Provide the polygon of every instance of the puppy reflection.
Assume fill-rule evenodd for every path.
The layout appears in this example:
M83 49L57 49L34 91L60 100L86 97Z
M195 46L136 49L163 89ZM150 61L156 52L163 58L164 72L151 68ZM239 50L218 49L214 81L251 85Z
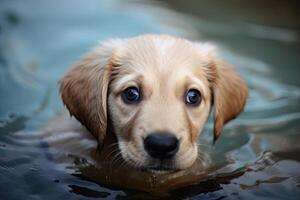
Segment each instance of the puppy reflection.
M247 98L248 92L247 86L231 66L227 64L218 57L213 46L209 44L193 42L183 39L165 35L143 35L138 37L123 39L114 39L100 44L71 69L63 78L60 83L60 90L63 101L72 115L76 117L97 139L101 146L106 134L115 134L117 138L122 157L129 165L139 168L155 170L181 170L190 167L201 153L198 149L197 140L214 105L214 140L218 139L224 125L242 112Z

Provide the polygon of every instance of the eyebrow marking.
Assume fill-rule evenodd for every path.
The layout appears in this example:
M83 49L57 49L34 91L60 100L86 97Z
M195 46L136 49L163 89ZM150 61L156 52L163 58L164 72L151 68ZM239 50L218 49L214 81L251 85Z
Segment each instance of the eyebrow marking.
M195 89L199 90L201 94L204 99L204 100L208 98L209 93L207 92L209 92L207 87L204 82L200 80L200 79L193 76L187 76L186 79L185 88L186 90L194 88Z
M141 84L141 80L142 76L137 74L128 74L119 79L116 79L112 84L113 89L114 87L114 93L117 94L121 92L121 91L125 89L124 87L128 85L130 83L133 85L131 86L135 86L139 87Z

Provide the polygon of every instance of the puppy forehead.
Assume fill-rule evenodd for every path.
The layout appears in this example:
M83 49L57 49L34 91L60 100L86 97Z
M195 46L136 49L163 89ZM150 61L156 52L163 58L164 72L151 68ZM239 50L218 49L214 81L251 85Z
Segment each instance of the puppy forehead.
M118 85L120 86L132 81L146 82L151 85L164 84L170 84L174 83L177 86L186 82L198 84L205 88L207 84L205 73L205 68L208 62L196 49L192 42L167 36L165 37L144 36L140 38L133 39L126 44L123 49L118 61L122 69L119 72Z
M201 61L197 59L198 53L196 47L192 42L182 39L175 38L166 36L145 36L134 38L126 42L122 49L122 52L120 56L120 62L128 67L132 67L136 70L152 70L169 71L177 67L192 66L192 64Z

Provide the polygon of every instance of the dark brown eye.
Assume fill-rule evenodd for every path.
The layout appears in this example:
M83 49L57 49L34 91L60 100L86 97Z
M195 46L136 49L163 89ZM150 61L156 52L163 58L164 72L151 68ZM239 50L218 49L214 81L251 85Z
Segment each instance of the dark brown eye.
M131 104L138 103L141 99L141 94L138 88L134 87L130 87L126 89L125 89L122 94L122 100L127 104Z
M186 104L193 106L198 106L201 102L202 98L201 100L201 95L199 91L195 89L191 89L187 91L185 99Z

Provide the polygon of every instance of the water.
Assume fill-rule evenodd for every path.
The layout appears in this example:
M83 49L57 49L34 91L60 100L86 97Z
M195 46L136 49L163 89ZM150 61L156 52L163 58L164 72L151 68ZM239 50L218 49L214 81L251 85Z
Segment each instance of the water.
M254 23L222 23L215 20L206 20L188 15L183 15L162 7L158 4L126 4L115 1L101 1L91 0L87 2L60 0L47 1L33 0L26 1L16 0L7 0L0 3L0 141L0 199L88 199L92 198L123 199L165 198L176 199L269 199L298 199L300 195L300 132L300 82L298 78L300 61L299 33L297 29L258 25ZM190 172L173 175L150 175L144 172L126 171L100 171L98 165L92 162L98 159L96 154L87 155L96 145L94 141L88 137L82 137L61 131L62 136L57 138L46 137L40 132L46 129L49 122L56 123L58 113L63 109L57 90L57 81L67 68L99 41L107 38L132 36L149 32L166 33L198 39L211 41L220 46L222 55L227 60L238 67L241 74L248 82L250 89L250 96L244 113L226 127L221 137L213 147L212 142L212 124L210 120L200 140L213 162L208 173L204 174L196 170Z

